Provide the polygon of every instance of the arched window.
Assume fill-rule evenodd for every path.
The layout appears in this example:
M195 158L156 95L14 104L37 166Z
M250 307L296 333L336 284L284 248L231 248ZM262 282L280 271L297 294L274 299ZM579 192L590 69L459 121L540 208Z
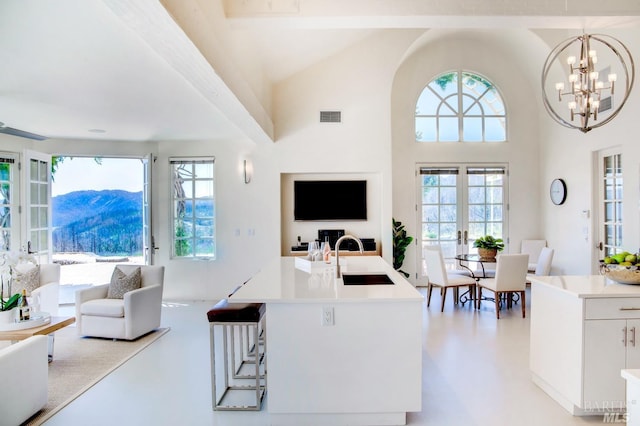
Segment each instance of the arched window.
M421 93L416 104L415 115L415 136L417 142L504 142L506 138L506 117L504 103L494 84L482 76L469 72L455 71L442 74L430 82Z

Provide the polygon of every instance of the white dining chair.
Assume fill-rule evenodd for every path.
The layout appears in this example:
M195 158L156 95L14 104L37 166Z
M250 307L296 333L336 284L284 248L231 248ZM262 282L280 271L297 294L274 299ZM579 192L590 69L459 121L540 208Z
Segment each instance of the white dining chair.
M543 247L540 253L537 263L535 271L535 275L540 276L547 276L550 274L553 257L554 253L554 249L549 248L547 247Z
M444 309L446 294L448 288L454 288L454 304L458 304L459 287L468 287L470 298L473 301L475 290L476 280L472 277L461 274L453 273L447 273L440 245L426 246L424 251L428 278L427 303L428 308L430 305L431 295L433 286L440 287L442 296L441 301L441 313Z
M542 248L546 247L546 240L522 240L520 253L529 255L528 272L535 272L536 268Z
M552 263L554 253L554 249L544 247L541 252L536 267L534 274L536 276L546 276L550 275ZM527 285L531 285L531 281L527 278Z
M479 310L482 297L482 288L494 291L495 299L496 318L500 319L500 310L503 298L510 308L510 303L513 293L519 293L522 306L522 317L525 318L525 299L526 279L529 255L525 254L505 254L497 256L496 271L495 278L483 278L478 281L477 307Z

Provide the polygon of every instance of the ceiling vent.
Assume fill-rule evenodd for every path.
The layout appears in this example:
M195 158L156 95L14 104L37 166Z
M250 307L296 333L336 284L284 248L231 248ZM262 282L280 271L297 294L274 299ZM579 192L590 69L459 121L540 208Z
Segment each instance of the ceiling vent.
M320 111L320 122L323 123L340 123L341 121L341 111Z

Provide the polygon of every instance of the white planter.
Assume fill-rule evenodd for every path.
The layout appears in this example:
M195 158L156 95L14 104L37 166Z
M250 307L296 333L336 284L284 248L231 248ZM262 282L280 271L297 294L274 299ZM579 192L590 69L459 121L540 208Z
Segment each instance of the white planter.
M0 324L4 324L11 323L15 322L15 319L17 315L18 309L14 308L8 311L0 311Z

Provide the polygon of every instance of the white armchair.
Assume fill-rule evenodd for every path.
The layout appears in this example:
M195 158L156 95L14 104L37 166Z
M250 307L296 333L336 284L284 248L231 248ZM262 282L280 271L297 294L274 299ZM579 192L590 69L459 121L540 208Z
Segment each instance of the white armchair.
M0 350L0 370L2 374L3 386L0 386L0 424L17 425L23 423L46 405L48 398L48 373L47 336L33 336Z
M109 284L96 286L76 291L76 325L79 335L118 339L133 340L159 327L161 320L161 312L164 272L164 266L116 265L127 275L134 271L136 267L141 266L141 288L127 292L122 299L107 299Z
M14 283L12 287L12 293L21 293L23 288L27 291L28 299L31 306L35 311L46 312L53 316L57 316L59 308L59 293L61 269L59 264L44 264L36 265L24 263L16 267L19 277ZM37 275L30 273L35 268L39 268Z
M40 311L49 313L52 316L57 316L59 308L60 264L43 264L39 265L40 286L31 292L32 304Z

